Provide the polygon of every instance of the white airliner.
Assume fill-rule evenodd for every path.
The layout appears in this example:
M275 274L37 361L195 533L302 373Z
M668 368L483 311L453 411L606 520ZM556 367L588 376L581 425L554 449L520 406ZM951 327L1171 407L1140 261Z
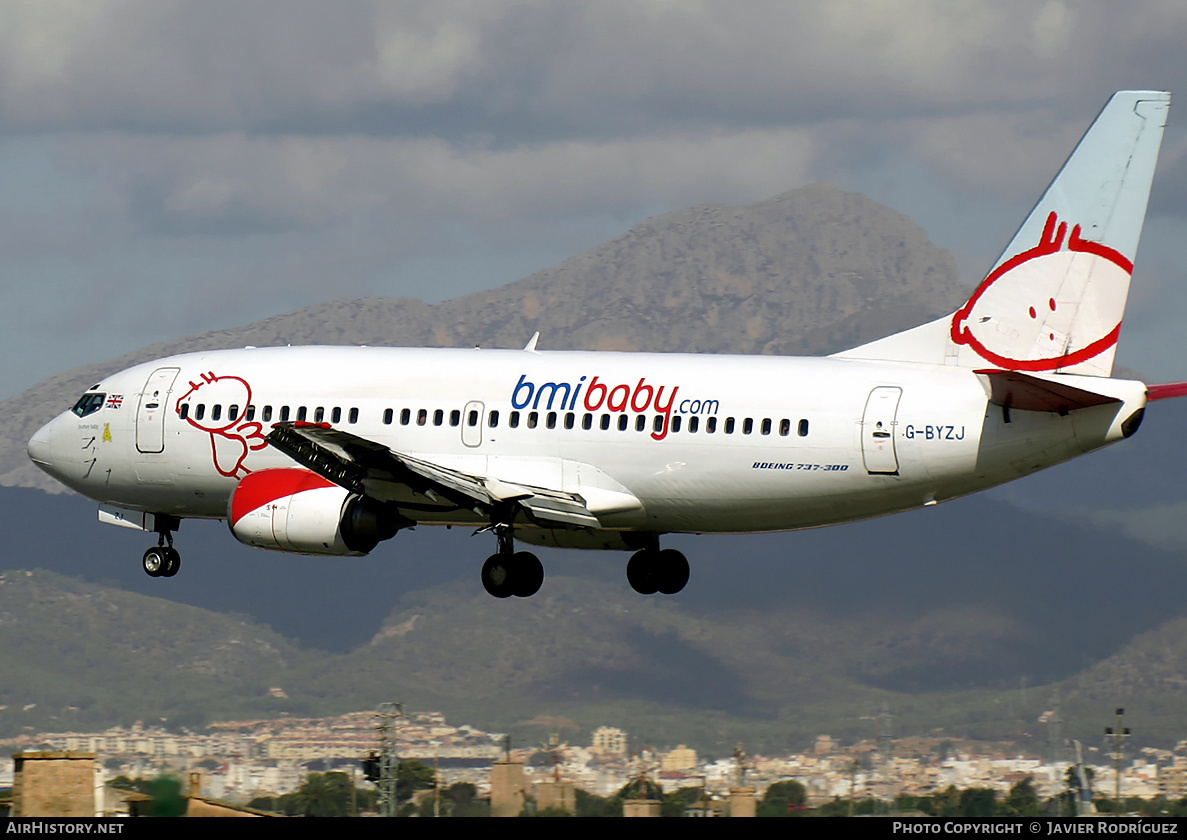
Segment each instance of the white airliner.
M951 316L827 358L538 351L535 335L524 350L280 347L212 351L169 357L108 376L35 434L27 447L33 462L67 486L100 502L100 520L158 533L142 564L152 576L173 576L181 563L171 536L183 518L226 518L236 539L256 547L309 554L361 555L413 524L474 525L494 533L498 550L483 565L482 583L496 597L533 595L544 580L540 560L514 543L633 551L626 577L639 593L678 593L689 579L685 556L659 545L664 533L792 531L927 506L1009 481L1129 436L1139 427L1148 400L1187 393L1185 385L1156 386L1109 378L1170 96L1162 91L1115 93L971 299Z

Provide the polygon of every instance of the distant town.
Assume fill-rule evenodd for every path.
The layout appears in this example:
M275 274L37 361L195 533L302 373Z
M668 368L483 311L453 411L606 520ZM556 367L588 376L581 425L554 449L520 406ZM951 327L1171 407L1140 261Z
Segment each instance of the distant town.
M439 712L415 712L393 717L394 746L400 760L416 759L437 770L439 784L472 783L482 795L489 795L491 767L500 760L523 764L530 795L533 785L561 780L593 795L611 796L633 780L646 777L668 789L701 788L706 799L725 798L743 784L760 796L772 784L794 779L806 788L808 805L820 805L838 799L875 799L892 801L902 796L928 796L952 787L991 789L1002 795L1029 777L1038 796L1049 798L1065 792L1071 759L1052 761L1005 747L933 738L879 739L844 745L820 734L808 752L778 756L749 755L741 744L732 756L707 761L685 745L669 749L631 748L629 733L606 725L591 731L586 744L566 743L555 737L543 745L507 745L506 735L448 723ZM130 779L199 773L202 796L237 803L296 791L312 772L341 770L365 786L361 761L381 749L378 714L364 711L330 718L226 721L208 725L206 734L178 734L142 724L95 733L72 732L32 734L0 741L0 787L13 785L13 753L39 750L96 755L107 781L122 776ZM1121 759L1120 791L1124 797L1187 797L1187 740L1170 750L1143 748ZM1092 750L1083 762L1095 789L1111 796L1117 785L1115 758Z

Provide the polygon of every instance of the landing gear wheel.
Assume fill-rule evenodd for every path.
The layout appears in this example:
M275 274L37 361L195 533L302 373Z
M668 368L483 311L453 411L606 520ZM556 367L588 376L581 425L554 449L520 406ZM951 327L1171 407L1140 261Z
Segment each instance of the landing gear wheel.
M670 595L680 592L688 582L690 574L689 564L682 553L673 549L665 549L658 553L657 563L659 574L658 590L661 594Z
M659 586L659 577L656 560L658 552L648 549L644 549L635 553L628 562L627 571L628 582L635 591L644 595L651 595L657 593Z
M167 546L158 550L164 553L165 566L158 574L162 577L171 577L177 574L180 568L181 562L179 552L171 546Z
M144 554L142 560L142 565L145 573L152 577L159 577L164 575L165 571L168 567L168 562L166 558L166 547L162 546L156 546L148 549Z
M514 587L514 594L518 597L530 597L539 591L544 579L544 572L542 564L534 554L527 552L518 552L512 556L512 579Z
M482 584L488 593L497 598L506 598L515 594L512 555L494 554L489 557L484 564L481 573Z
M690 573L688 562L682 553L673 549L658 550L652 549L644 549L635 553L628 562L627 571L628 582L635 591L645 595L660 593L667 595L675 594L681 591L688 582Z

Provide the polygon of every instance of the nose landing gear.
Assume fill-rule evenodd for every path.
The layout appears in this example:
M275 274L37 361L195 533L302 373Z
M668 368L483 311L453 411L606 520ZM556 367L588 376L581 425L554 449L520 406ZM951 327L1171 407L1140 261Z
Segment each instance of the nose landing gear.
M145 572L152 577L173 577L180 568L180 559L179 552L171 546L156 546L148 549L143 556L142 563Z
M152 577L172 577L179 571L181 563L179 552L173 547L172 531L178 527L180 522L177 518L164 515L156 515L158 538L158 545L150 548L144 553L142 560L142 566L146 574Z

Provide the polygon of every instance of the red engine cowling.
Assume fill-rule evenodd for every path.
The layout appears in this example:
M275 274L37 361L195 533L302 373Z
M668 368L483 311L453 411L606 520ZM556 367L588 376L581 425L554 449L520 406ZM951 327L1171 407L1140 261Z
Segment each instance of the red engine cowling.
M394 535L398 526L398 512L384 510L383 505L371 499L354 494L310 471L297 468L276 468L251 473L240 482L231 496L228 507L228 522L233 535L241 542L255 547L306 554L345 556L360 556L368 553L382 540Z

